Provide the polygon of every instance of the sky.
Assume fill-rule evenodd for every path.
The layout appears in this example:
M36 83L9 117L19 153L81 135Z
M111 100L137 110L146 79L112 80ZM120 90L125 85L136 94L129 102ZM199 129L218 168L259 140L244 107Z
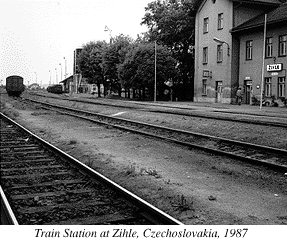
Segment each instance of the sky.
M42 85L54 84L64 79L65 75L71 75L73 71L73 51L90 41L104 40L109 43L110 35L115 36L121 34L127 35L135 39L138 34L147 31L147 27L140 24L145 13L145 8L151 0L95 0L91 1L83 0L13 0L0 0L0 80L4 85L7 77L11 75L18 75L23 77L25 84L31 84L36 82ZM109 28L111 32L105 31L105 25Z

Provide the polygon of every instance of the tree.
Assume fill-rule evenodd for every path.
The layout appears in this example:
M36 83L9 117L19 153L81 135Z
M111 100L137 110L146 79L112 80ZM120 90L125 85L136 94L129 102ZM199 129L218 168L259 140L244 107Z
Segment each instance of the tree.
M106 84L105 86L110 86L108 87L112 90L117 90L120 96L121 92L122 84L118 75L118 66L122 63L124 62L126 53L127 53L133 40L130 37L122 35L118 36L117 35L106 49L103 55L103 70L105 78L106 81L109 80Z
M82 46L84 47L78 58L79 62L79 68L83 76L87 78L88 79L88 83L93 84L97 84L98 90L98 96L101 97L100 88L100 84L103 84L104 80L103 65L103 55L107 47L107 43L103 41L98 41L96 42L92 41Z
M172 53L174 58L177 60L178 76L177 84L183 99L192 99L193 97L194 55L193 56L194 37L195 15L195 11L193 5L194 1L190 0L168 0L162 1L158 0L148 4L148 5L145 9L146 12L141 23L147 25L149 29L149 35L151 41L157 40L157 42L168 46Z
M148 89L149 95L151 97L153 97L154 86L155 80L155 47L154 43L137 43L127 54L125 60L119 67L119 74L121 79L125 80L124 85L126 87L130 87L136 89L143 90ZM156 60L157 66L157 70L156 74L157 80L157 86L160 92L165 86L164 82L175 77L176 73L175 66L176 68L176 61L171 55L170 51L165 47L161 45L157 45L157 56Z

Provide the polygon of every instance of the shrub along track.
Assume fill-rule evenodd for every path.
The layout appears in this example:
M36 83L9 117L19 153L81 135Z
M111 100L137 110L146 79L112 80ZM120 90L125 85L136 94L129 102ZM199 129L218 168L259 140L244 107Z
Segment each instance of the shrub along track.
M181 223L118 185L92 169L37 136L4 115L1 113L1 188L1 216L5 211L6 217L2 222L13 224L133 224L181 224ZM11 206L7 203L10 202Z
M37 101L29 100L31 102L35 102L63 114L74 116L83 119L102 124L107 126L111 126L137 133L166 140L171 142L190 147L201 149L231 157L245 161L262 165L284 172L287 172L287 151L283 149L279 149L270 147L237 141L213 136L176 129L173 129L161 126L138 122L126 119L118 118L104 115L61 106L49 104Z

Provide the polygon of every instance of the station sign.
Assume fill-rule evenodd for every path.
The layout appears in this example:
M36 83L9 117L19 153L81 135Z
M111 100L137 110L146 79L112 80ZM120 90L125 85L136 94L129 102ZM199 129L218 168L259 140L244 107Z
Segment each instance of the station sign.
M267 71L272 72L277 71L281 71L283 66L282 63L278 63L280 64L268 64L267 67Z

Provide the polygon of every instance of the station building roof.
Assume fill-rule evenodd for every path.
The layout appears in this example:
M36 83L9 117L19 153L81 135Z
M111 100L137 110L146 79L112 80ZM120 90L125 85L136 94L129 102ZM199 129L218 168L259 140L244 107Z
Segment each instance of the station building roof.
M284 4L271 11L267 13L267 24L271 24L276 23L283 22L287 21L287 4ZM265 17L265 13L264 13L251 19L232 29L231 32L237 32L263 26L264 25Z
M278 6L283 3L287 1L284 0L230 0L234 2L251 3L258 4L271 5ZM199 7L202 2L206 0L194 0L194 4L195 8ZM221 1L223 0L218 0Z

